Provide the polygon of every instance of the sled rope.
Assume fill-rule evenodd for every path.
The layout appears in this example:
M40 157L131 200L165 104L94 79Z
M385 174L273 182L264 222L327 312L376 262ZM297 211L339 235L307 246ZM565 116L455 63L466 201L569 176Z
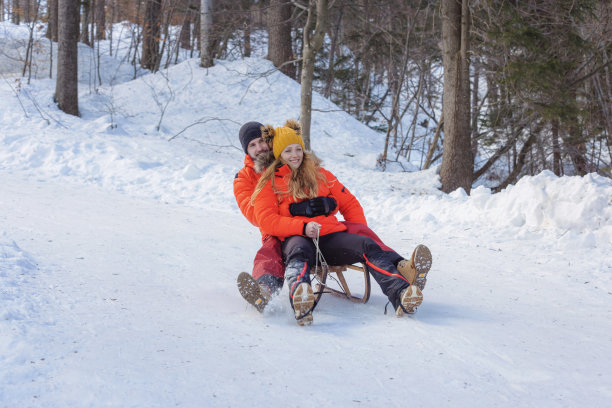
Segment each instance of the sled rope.
M348 300L350 297L346 292L343 287L337 279L329 273L329 267L319 247L319 234L320 230L318 228L316 237L312 239L315 245L316 250L315 265L315 271L318 269L320 261L322 271L326 272L327 279L331 278L336 282ZM325 289L328 287L327 283L320 282L321 290L315 293L318 294L325 293ZM313 310L316 305L318 301L314 303Z
M325 268L328 272L329 268L328 265L319 247L319 234L320 230L318 228L317 230L317 234L315 238L312 238L315 245L316 250L315 267L315 271L318 267L319 265L319 261L321 264L321 269Z
M318 228L316 237L312 239L315 245L316 250L315 263L315 273L319 267L319 261L321 264L321 268L324 273L329 273L327 263L324 258L320 250L319 245L319 234L320 230ZM317 295L324 293L326 284L320 282L321 290L314 294ZM309 314L317 305L320 299L316 300L312 307L308 312ZM318 280L316 273L314 277Z

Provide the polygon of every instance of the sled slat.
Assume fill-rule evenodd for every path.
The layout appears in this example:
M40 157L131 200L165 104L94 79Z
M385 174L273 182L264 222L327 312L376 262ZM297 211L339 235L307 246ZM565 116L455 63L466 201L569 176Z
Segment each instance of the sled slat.
M313 269L311 273L316 274L319 278L324 278L323 285L319 284L317 285L317 289L320 293L318 296L320 297L322 293L328 293L345 298L356 303L365 303L369 300L371 287L370 284L370 276L364 265L343 265L339 266L336 265L328 267L329 273L335 273L336 277L332 279L337 281L341 287L342 290L335 289L324 284L327 279L327 274L322 273L321 268ZM349 269L364 273L364 289L363 296L356 296L352 294L344 274Z

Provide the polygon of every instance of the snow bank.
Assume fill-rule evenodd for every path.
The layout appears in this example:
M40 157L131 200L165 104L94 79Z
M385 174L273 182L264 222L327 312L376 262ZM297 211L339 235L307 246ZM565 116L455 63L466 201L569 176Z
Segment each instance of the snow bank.
M511 232L518 237L530 233L551 233L561 246L609 246L612 241L612 180L595 174L590 174L583 177L557 177L550 172L546 171L534 177L524 177L515 185L511 185L498 194L492 194L489 188L481 187L473 189L469 197L460 189L448 195L440 194L428 194L424 196L415 193L419 186L413 186L413 190L390 196L376 197L370 196L363 200L366 208L366 213L377 221L391 217L394 223L408 227L412 224L426 223L428 230L438 230L459 224L466 229L493 228L506 233ZM434 185L434 180L430 178L429 185Z
M37 268L36 262L29 254L24 251L13 241L8 238L6 232L1 232L0 238L0 321L7 320L24 320L36 313L36 306L32 299L28 299L28 283L32 278Z
M521 178L518 183L491 197L483 203L482 207L488 214L491 220L500 220L499 225L510 225L532 229L551 228L579 233L600 230L609 230L612 226L612 180L595 174L589 174L583 177L556 177L551 171L545 171L536 176Z

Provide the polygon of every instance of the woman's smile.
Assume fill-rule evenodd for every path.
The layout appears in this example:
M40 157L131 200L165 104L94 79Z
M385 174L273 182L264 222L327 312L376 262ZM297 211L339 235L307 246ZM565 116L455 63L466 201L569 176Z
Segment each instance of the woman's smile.
M282 160L289 164L293 169L297 169L301 164L303 160L304 153L302 148L300 144L295 143L289 145L282 151L281 156Z

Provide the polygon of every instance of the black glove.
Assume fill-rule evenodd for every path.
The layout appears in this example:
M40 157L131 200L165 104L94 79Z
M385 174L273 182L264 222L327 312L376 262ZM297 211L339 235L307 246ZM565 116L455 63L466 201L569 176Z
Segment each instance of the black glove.
M337 206L335 199L331 197L317 197L312 199L298 203L292 203L289 208L291 215L296 216L314 217L322 215L327 215L334 210Z

